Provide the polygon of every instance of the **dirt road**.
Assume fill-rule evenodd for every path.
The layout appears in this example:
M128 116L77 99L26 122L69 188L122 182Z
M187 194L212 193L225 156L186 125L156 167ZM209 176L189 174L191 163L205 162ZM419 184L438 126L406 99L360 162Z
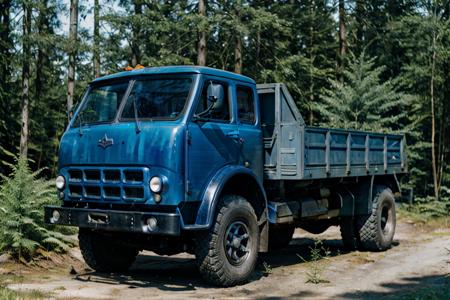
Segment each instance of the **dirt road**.
M150 252L141 253L131 271L123 275L110 275L100 274L85 270L81 262L75 267L77 274L69 275L70 267L66 267L63 273L52 270L24 277L23 282L10 284L10 288L18 290L41 290L56 298L91 299L184 299L188 298L207 299L245 299L249 298L256 299L308 298L319 299L378 299L382 297L390 299L424 297L428 299L450 299L450 228L425 229L403 221L397 227L394 247L386 252L373 253L367 252L345 252L342 247L338 227L332 227L323 234L314 236L298 230L288 248L261 256L258 268L250 282L244 285L230 288L216 288L205 285L197 272L193 256L185 254L169 257L159 257ZM322 239L324 247L330 250L329 257L320 260L319 264L310 263L310 247L314 246L314 238ZM306 283L314 267L321 272L320 277L324 282L318 284ZM81 258L80 252L73 252L73 256Z

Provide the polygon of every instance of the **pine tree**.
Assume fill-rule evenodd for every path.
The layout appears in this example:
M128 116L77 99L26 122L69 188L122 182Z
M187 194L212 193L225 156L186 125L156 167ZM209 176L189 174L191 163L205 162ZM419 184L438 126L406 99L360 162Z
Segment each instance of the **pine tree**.
M440 196L443 174L449 163L448 151L449 147L449 140L445 134L449 132L448 99L450 92L447 84L449 73L448 67L450 55L450 22L446 14L448 7L441 4L437 1L421 7L421 14L407 16L398 21L393 23L391 35L402 39L401 49L405 54L407 61L402 69L401 77L402 88L409 93L417 95L416 113L411 116L415 129L421 132L420 136L416 139L411 141L414 148L414 165L416 169L412 177L420 193L428 194L428 185L432 187L433 195L438 200ZM428 182L431 177L433 182Z
M273 81L286 83L297 102L298 107L309 125L319 125L321 120L320 112L317 108L322 90L328 87L330 79L335 78L336 59L339 46L335 34L337 26L333 16L335 10L330 1L299 0L277 5L274 9L279 17L283 17L290 22L287 43L272 67L263 70L264 77L261 79L265 82ZM283 53L290 53L284 56Z
M397 92L392 81L380 82L380 76L384 70L384 66L378 67L375 66L375 58L369 59L363 51L358 58L351 54L348 64L348 70L344 71L344 82L337 80L331 80L331 89L326 90L322 96L325 106L317 106L322 114L327 120L327 124L332 127L373 130L380 131L391 131L400 118L405 118L405 114L401 108L408 105L406 98L403 94Z

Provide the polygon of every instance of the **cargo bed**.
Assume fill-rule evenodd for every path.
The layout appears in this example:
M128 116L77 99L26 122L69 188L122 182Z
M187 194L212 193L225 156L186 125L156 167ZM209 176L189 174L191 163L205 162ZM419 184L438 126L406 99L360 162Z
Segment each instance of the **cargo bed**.
M260 101L260 105L264 144L264 170L265 178L269 180L289 180L334 178L341 177L378 175L407 173L404 135L374 133L354 130L332 129L306 126L304 121L285 85L278 83L272 84L262 84L257 86Z

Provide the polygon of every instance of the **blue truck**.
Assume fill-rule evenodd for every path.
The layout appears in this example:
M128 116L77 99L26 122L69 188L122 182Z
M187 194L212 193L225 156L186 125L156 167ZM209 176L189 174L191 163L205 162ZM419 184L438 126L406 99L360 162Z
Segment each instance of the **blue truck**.
M280 83L258 85L250 78L222 70L192 66L148 68L123 72L95 79L88 87L61 140L59 154L59 174L56 180L57 194L63 205L45 207L45 220L48 224L79 226L79 245L86 263L98 272L122 272L130 268L140 250L150 250L160 255L169 255L185 252L195 254L200 274L207 282L220 286L232 286L246 281L255 268L258 253L288 245L297 227L315 234L323 233L329 226L340 226L344 245L349 249L381 251L391 247L396 225L395 202L401 195L399 179L407 173L404 135L399 135L306 126L286 86Z

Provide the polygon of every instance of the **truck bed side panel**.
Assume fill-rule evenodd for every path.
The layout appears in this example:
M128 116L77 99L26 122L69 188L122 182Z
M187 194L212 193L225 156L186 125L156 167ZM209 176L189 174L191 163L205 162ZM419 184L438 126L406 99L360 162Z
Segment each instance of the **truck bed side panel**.
M296 106L295 102L284 85L279 83L257 85L261 107L261 123L263 131L265 154L265 161L264 168L265 178L271 180L306 180L313 179L390 174L398 174L406 172L405 140L403 135L385 134L351 130L333 129L306 126Z
M304 178L320 178L354 176L364 176L369 175L401 173L405 172L405 158L403 154L403 147L404 139L402 135L393 135L356 131L320 128L314 127L305 127L305 163Z

